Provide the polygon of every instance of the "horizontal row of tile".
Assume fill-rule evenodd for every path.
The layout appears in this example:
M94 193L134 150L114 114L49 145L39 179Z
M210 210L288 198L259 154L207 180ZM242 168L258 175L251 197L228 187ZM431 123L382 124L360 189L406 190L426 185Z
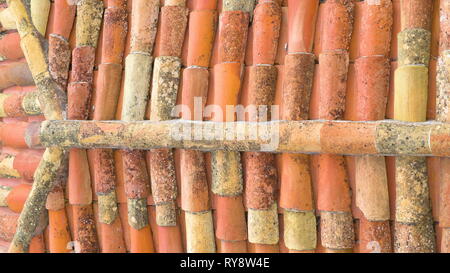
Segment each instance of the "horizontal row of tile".
M354 77L356 72L355 67L361 67L361 56L365 56L364 51L364 45L359 45L357 37L361 37L364 33L363 27L366 20L358 15L364 7L364 2L356 2L355 15L355 24L352 38L350 44L350 59L353 63L350 64L349 69L347 93L346 110L344 118L352 112L352 107L356 103L351 99L356 99L355 93L357 89L357 83ZM433 21L428 23L430 29L433 29L432 36L432 49L431 53L432 57L430 67L430 82L427 118L434 119L435 115L435 101L434 97L436 96L435 77L436 58L438 54L438 44L437 39L439 31L438 9L435 8ZM284 67L284 60L288 49L289 51L287 32L288 32L287 7L283 7L283 17L280 39L276 56L276 61L279 78L277 82L277 96L275 100L275 105L281 101L281 89L283 81L282 79ZM396 35L400 28L399 1L393 1L394 5L394 28L391 45L391 71L395 70L397 64ZM18 43L15 32L10 32L0 40L0 55L4 55L8 59L17 59L22 57L19 51L13 52L9 52L12 43ZM24 73L19 73L8 67L3 71L12 74L6 77L4 81L0 80L0 85L5 82L3 89L9 87L13 89L15 85L31 85L30 78L23 80ZM245 96L248 85L249 73L252 63L252 52L253 30L250 26L249 35L249 39L247 45L245 63L248 67L245 68L243 88L241 92L241 96ZM327 12L332 12L334 9L327 9L325 5L331 5L331 3L321 4L318 13L318 22L315 40L315 47L314 52L318 57L321 51L320 48L324 46L321 40L320 35L325 31L320 31L320 26L321 18L327 18ZM393 173L393 168L394 161L389 156L386 160L387 163L388 177L390 188L391 219L395 219L393 215L395 206L395 183ZM437 212L438 198L439 192L438 185L439 180L435 172L429 172L429 181L430 181L435 221L438 221ZM118 179L117 192L118 200L120 204L119 207L122 212L121 216L125 215L122 211L126 211L126 200L123 188L123 180ZM390 90L386 117L393 118L393 89L394 83L391 78L390 85ZM100 61L102 57L102 50L104 48L104 40L100 39L96 57L96 66L101 65ZM187 53L189 49L188 44L188 35L186 35L183 50L182 59L185 66L188 64ZM350 185L354 186L353 170L352 169L353 159L348 156L347 161L349 171ZM217 51L218 47L216 44L211 64L211 70L210 75L214 75L214 71L218 58ZM428 165L430 169L435 170L439 168L439 162L434 158L428 158ZM353 216L363 222L364 220L362 215L355 205L355 200L353 200ZM52 20L56 17L51 11L50 15L49 26L47 33L55 33L51 26L55 24ZM160 56L159 45L161 39L161 35L158 35L154 56ZM202 4L198 1L188 1L188 7L192 9ZM0 69L3 64L6 65L15 66L19 64L17 61L8 61L0 64ZM101 78L98 72L94 72L94 86ZM75 36L73 30L70 41L73 48L75 44ZM182 193L178 193L178 205L181 207ZM175 161L179 163L179 151L175 151ZM389 51L389 45L380 45L380 48ZM211 198L212 204L212 209L216 208L214 198ZM309 41L304 44L312 44L313 37L309 37ZM27 119L28 121L39 120L39 117ZM125 234L125 240L128 244L126 233L128 229L124 228ZM4 51L2 51L2 46L1 41L5 41ZM213 85L214 79L211 77L210 90ZM69 220L72 219L70 209L68 210ZM153 205L153 201L149 198L148 205ZM10 121L14 122L15 120L4 119L4 123ZM120 104L116 113L121 113ZM149 211L151 215L154 208L151 206ZM157 229L152 226L154 232L153 236L158 236L154 233ZM14 138L10 142L14 147ZM217 242L217 246L220 250L220 242ZM94 163L90 162L91 171ZM319 190L315 184L314 191ZM303 37L298 39L308 39L308 37ZM25 66L21 71L27 71ZM92 198L96 201L95 193ZM124 56L129 55L126 50ZM316 72L320 65L316 65ZM180 175L179 168L176 175ZM119 172L121 167L116 166ZM158 245L158 240L155 240L155 244ZM88 173L89 169L82 172ZM16 44L14 48L18 48L18 44ZM373 37L375 43L377 38ZM358 72L365 73L359 69ZM311 163L314 164L314 157ZM129 5L133 2L129 0ZM115 118L120 118L117 114ZM10 136L5 136L5 140ZM284 229L280 227L280 232ZM279 249L284 249L281 245ZM69 199L70 191L67 196ZM124 219L123 223L128 222ZM437 231L441 230L438 226ZM181 99L181 95L179 95L179 100ZM282 225L282 219L279 224ZM179 222L183 224L184 220ZM129 45L124 48L128 49ZM120 177L120 173L118 173L118 177ZM129 12L132 12L130 7ZM304 51L300 48L299 51ZM179 176L177 181L180 181ZM371 59L375 62L374 58ZM20 79L14 79L15 77ZM280 213L284 211L280 210ZM210 166L210 164L205 165Z

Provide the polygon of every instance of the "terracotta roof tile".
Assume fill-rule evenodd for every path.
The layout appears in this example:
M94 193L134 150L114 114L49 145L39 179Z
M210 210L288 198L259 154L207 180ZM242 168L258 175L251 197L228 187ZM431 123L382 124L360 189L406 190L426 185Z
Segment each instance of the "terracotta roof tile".
M213 0L112 0L106 1L84 0L76 7L63 0L31 2L31 16L18 13L33 37L15 29L15 19L23 1L0 5L0 132L0 198L0 251L59 252L325 252L448 252L450 248L450 225L447 159L420 155L446 155L447 127L436 129L434 123L398 127L399 123L351 123L339 121L377 121L387 119L415 122L434 121L447 122L449 44L449 5L443 0L379 0L353 1L347 0L261 1ZM210 110L213 104L225 112L226 105L279 105L280 113L275 119L295 122L309 119L330 121L313 121L307 145L320 155L282 153L277 155L260 150L252 151L237 139L231 150L220 150L229 140L208 142L207 151L167 148L164 136L171 127L153 127L165 131L151 132L139 125L123 125L146 119L159 123L172 119L172 107L178 104ZM48 224L23 205L32 184L40 185L47 177L56 181L55 187L42 189L48 216ZM254 113L220 116L216 111L205 116L183 111L177 116L185 121L259 121ZM91 145L100 141L121 140L131 145L120 148L157 147L151 151L106 149ZM72 144L67 162L59 148L41 150L50 136L46 130L52 130L58 137L50 140L60 146ZM54 125L54 119L64 119L66 114L68 120L123 120L116 124L103 123ZM286 139L302 143L303 129L284 127ZM22 209L22 216L40 227L31 234L16 222ZM378 154L409 152L414 144L413 157L383 157ZM195 140L175 143L177 148L197 148ZM404 134L388 140L389 131ZM67 95L67 114L61 101ZM426 148L420 142L429 133ZM48 58L44 53L44 43L48 43ZM295 151L294 144L283 143Z

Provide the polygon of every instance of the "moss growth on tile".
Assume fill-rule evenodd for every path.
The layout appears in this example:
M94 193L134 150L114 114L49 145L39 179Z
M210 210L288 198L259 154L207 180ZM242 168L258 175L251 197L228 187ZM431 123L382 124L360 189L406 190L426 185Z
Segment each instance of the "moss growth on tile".
M284 241L287 248L300 251L311 250L316 249L317 241L316 218L314 211L304 211L284 210L283 216L284 218Z
M408 29L404 30L398 34L398 63L399 67L406 65L423 65L428 66L430 58L430 48L431 32L427 30L421 29L415 28L417 29Z
M147 198L143 198L135 199L129 198L127 199L128 211L128 222L132 228L139 230L143 228L149 224L148 220L147 203Z
M261 244L278 244L279 240L279 229L277 209L277 205L278 204L274 203L269 210L262 210L248 209L248 239L250 243Z
M125 60L124 90L123 103L122 108L121 119L125 121L143 120L145 115L146 108L149 97L150 81L153 61L153 57L146 53L132 53L127 56Z
M172 119L172 110L175 108L178 91L180 81L181 61L178 57L166 56L156 57L155 61L152 84L151 101L151 107L150 120L155 121L168 120Z
M7 113L6 113L4 105L6 100L7 100L10 95L8 94L1 93L0 96L0 117L7 117Z
M321 244L325 247L331 249L353 249L355 241L355 236L353 223L353 219L351 213L345 212L329 212L321 211L320 216Z
M98 201L99 222L106 224L111 224L114 222L118 215L118 211L116 194L114 190L113 190L108 193L104 194L99 194L97 195Z
M409 224L418 223L425 216L431 213L429 194L428 178L426 158L422 157L397 157L395 165L396 167L396 217L396 221Z
M157 204L156 207L156 222L158 226L176 226L177 224L177 210L176 206L175 201L165 202L167 203Z
M75 249L80 253L97 253L99 250L98 241L96 231L96 227L95 218L92 205L88 203L88 205L72 205L73 217L74 232Z
M223 11L242 11L247 12L253 16L253 12L255 4L255 0L223 0Z
M211 153L212 175L212 183L211 188L212 192L221 196L234 196L241 195L243 191L243 182L242 173L241 156L239 152L223 151L215 151Z
M1 154L0 157L0 177L7 178L20 178L21 176L19 172L14 168L14 162L15 156L11 154Z
M0 206L5 207L9 206L8 205L6 201L7 196L8 196L12 189L11 187L3 186L0 185Z
M410 224L398 222L395 223L394 244L394 253L431 253L436 251L433 222L431 217L425 217L418 222L414 224Z
M34 24L36 28L41 34L41 35L45 35L46 32L48 19L50 11L50 7L51 5L50 0L29 0L30 4L30 12L33 24Z
M150 158L151 181L152 193L153 198L156 205L169 202L176 200L177 194L177 185L175 167L173 150L169 149L156 149L151 151Z
M66 145L77 145L79 142L79 134L81 130L81 124L76 122L62 122L65 124L57 123L48 120L41 122L40 132L39 134L40 142L45 146L50 146L54 147L56 146L63 147Z
M90 46L96 48L99 36L101 24L102 24L103 10L103 2L96 0L80 0L77 6L77 16L76 35L76 39L77 47Z
M115 163L113 154L113 150L107 149L94 149L92 152L93 161L97 163L93 167L94 174L95 188L97 194L107 194L110 192L115 190L116 186L116 174Z

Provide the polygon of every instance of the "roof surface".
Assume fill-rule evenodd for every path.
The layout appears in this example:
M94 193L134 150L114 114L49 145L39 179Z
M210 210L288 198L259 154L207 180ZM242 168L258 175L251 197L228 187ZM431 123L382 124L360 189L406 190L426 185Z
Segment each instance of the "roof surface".
M31 1L31 17L35 27L48 45L48 68L57 88L56 96L67 96L67 120L165 121L171 118L172 105L183 104L194 110L194 97L201 97L200 108L213 104L225 110L225 105L279 105L278 120L320 120L374 121L388 119L411 122L439 121L447 123L449 44L449 22L450 0L354 0L273 0L127 0L80 0L78 6L67 0ZM221 150L207 152L180 149L126 150L71 148L45 202L45 211L32 235L29 252L333 252L450 252L450 161L445 157L394 156L268 153ZM0 130L0 252L11 251L19 217L33 183L33 175L45 153L37 138L40 122L46 120L41 110L33 58L40 50L24 46L31 44L16 28L14 9L0 1L0 113L2 119ZM372 134L383 135L383 130L372 131L365 127L353 136L340 127L321 134L325 151L372 150L364 145ZM412 142L421 147L422 135L417 129L390 150L405 151ZM236 117L215 114L203 119L217 122L234 121ZM370 154L383 154L390 144L388 138ZM202 120L201 116L183 112L180 117L186 120ZM98 127L107 136L118 133ZM249 114L242 119L254 121Z

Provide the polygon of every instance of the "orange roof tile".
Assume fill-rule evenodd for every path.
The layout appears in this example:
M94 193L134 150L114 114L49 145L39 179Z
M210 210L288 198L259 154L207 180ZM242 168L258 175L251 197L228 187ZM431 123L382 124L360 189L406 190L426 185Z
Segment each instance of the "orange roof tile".
M10 6L0 4L0 181L0 252L159 252L292 252L450 252L450 162L444 156L448 156L448 115L450 6L446 0L364 0L287 0L238 1L234 0L82 0L77 7L64 0L44 1L45 5L33 6L31 14L22 14L24 0L17 0ZM223 114L229 105L249 105L279 106L279 112L272 116L280 126L280 143L275 154L261 148L262 140L175 140L172 129L181 125L194 125L196 135L211 121L216 125L236 121L264 122L255 112ZM30 210L39 203L48 210L48 222ZM241 133L248 137L262 128L227 129L228 133ZM185 106L177 121L170 121L173 108L178 104ZM24 225L38 225L37 231L30 234ZM16 17L25 22L23 28L15 29ZM17 225L19 216L29 219ZM70 148L66 157L61 148ZM32 201L24 207L26 196Z

